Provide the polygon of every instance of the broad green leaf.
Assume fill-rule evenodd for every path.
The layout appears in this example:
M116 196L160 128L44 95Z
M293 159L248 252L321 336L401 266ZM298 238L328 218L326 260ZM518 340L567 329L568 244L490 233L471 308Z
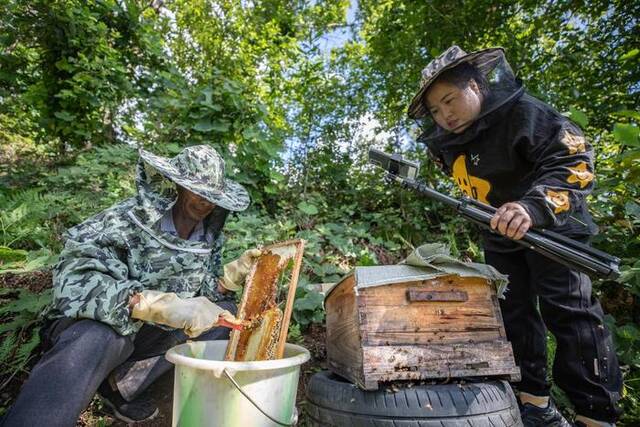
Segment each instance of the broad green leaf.
M207 118L208 119L203 119L199 120L196 124L192 126L192 129L201 132L208 132L212 130L213 128L213 124L211 120Z
M629 269L622 270L619 277L617 279L618 282L623 283L630 283L638 277L640 277L640 270L633 268L627 268Z
M635 219L640 220L640 204L639 204L634 201L630 201L625 204L625 210L628 215L635 217Z
M266 140L261 140L260 145L270 157L276 157L280 150L280 144L279 144L274 141Z
M640 113L639 111L627 110L621 110L613 113L612 114L613 116L618 117L627 117L633 119L637 121L640 121Z
M244 138L250 140L257 139L260 135L260 133L255 127L251 126L252 127L248 127L243 130L242 134Z
M627 324L617 328L616 332L618 336L624 339L635 340L635 341L640 340L640 329L636 326L632 324Z
M297 204L298 209L308 215L314 215L318 214L318 210L316 206L312 204L303 201Z
M74 69L74 65L70 64L67 58L63 58L61 59L55 63L55 65L58 69L63 70L68 72L72 72Z
M640 136L640 128L633 124L615 123L613 130L613 134L616 139L621 143L628 146L635 147L640 147L639 134Z
M211 131L224 132L228 131L229 127L229 122L223 121L212 121L209 119L201 119L191 128L200 132L209 132Z
M208 87L201 91L204 96L204 103L202 104L211 104L212 100L213 89L212 89L209 87Z
M620 60L624 61L635 57L640 53L640 49L636 49L633 49L626 53L620 56Z
M307 291L306 295L302 298L296 299L294 307L297 310L314 310L322 308L324 297L320 293L312 291Z
M170 144L166 144L164 148L170 153L174 154L178 154L182 149L182 148L179 144L175 143L168 143Z
M324 311L320 310L316 310L312 315L310 320L314 323L322 323L322 322L324 319L325 315Z
M202 91L202 93L204 96L204 100L201 101L200 104L210 110L216 111L220 111L224 108L220 105L212 102L212 96L214 92L212 88L207 88Z
M578 124L579 124L582 129L586 128L588 124L588 118L585 113L573 107L571 107L569 113L570 118Z
M19 261L23 261L27 259L28 251L10 248L5 246L0 246L0 264L5 263Z
M279 189L277 185L269 184L265 186L264 185L263 189L266 193L271 194L277 194Z
M54 116L61 120L68 122L72 122L75 118L75 116L66 111L59 111L54 113Z
M377 260L374 254L369 253L371 252L366 251L361 254L357 262L357 265L362 266L373 266L377 264Z

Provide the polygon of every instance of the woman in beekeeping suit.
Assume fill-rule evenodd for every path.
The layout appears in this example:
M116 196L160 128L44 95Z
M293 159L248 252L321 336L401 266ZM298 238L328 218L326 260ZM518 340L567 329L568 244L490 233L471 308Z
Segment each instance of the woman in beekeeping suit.
M491 222L492 232L482 232L486 262L508 276L510 283L501 304L506 331L522 374L522 381L517 384L524 426L570 426L549 398L550 385L547 379L546 327L555 336L557 347L553 368L553 379L566 393L577 410L576 424L589 426L612 425L620 413L621 376L610 333L604 325L604 315L599 302L592 296L590 278L515 243L531 227L548 229L585 243L597 230L588 211L585 199L593 187L593 150L577 126L550 106L527 94L514 76L501 48L486 49L468 54L457 46L452 46L423 69L421 85L409 108L409 116L421 121L424 131L419 140L427 145L429 153L454 180L466 195L498 208Z

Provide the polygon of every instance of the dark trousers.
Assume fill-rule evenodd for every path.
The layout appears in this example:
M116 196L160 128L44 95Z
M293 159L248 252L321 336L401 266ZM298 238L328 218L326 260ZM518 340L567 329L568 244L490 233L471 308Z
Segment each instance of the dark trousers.
M50 347L32 370L16 401L3 420L2 426L14 427L45 425L53 427L75 426L79 416L88 406L99 387L111 374L125 400L132 400L163 374L174 366L164 358L165 351L189 339L182 331L168 331L146 324L135 335L121 336L107 325L94 320L57 319L46 330L43 337ZM220 326L205 333L194 340L216 340L228 338L229 330ZM218 306L235 313L235 303L221 300Z
M575 407L578 414L605 421L614 421L620 413L617 404L620 398L622 382L617 358L610 333L603 322L604 315L600 304L592 295L592 287L589 277L550 260L530 250L520 250L508 253L485 251L485 261L509 277L509 285L504 299L500 301L507 336L512 344L516 361L522 371L522 380L517 386L518 390L541 396L549 395L550 385L547 376L546 327L558 342L553 363L553 380L567 395Z

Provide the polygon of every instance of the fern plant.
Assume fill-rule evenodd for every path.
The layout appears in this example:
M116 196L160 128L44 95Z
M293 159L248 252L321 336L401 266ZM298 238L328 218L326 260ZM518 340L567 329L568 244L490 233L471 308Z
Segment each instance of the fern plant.
M49 250L45 248L35 251L30 252L23 250L0 246L0 274L10 273L17 274L30 273L30 272L42 270L54 264L58 257Z
M0 386L0 391L11 381L16 374L24 372L27 365L34 355L34 351L40 342L40 315L43 310L51 301L51 289L38 294L25 289L0 289L0 376L3 380Z

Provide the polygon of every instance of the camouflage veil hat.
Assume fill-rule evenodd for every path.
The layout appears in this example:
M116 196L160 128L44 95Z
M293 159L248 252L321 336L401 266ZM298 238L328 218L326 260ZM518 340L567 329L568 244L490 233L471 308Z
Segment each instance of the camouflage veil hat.
M408 114L410 118L418 119L427 115L428 111L423 101L423 98L430 85L445 71L450 69L464 62L468 62L478 68L483 74L487 75L493 68L504 56L504 50L501 48L491 48L478 51L468 54L457 45L453 45L439 56L431 61L422 71L421 81L419 90L412 100L408 110Z
M231 211L241 211L246 209L250 202L249 194L244 187L237 183L224 177L225 171L223 158L212 147L204 145L186 147L177 155L171 159L155 155L147 151L140 149L140 157L146 164L171 181L204 198L210 202Z

